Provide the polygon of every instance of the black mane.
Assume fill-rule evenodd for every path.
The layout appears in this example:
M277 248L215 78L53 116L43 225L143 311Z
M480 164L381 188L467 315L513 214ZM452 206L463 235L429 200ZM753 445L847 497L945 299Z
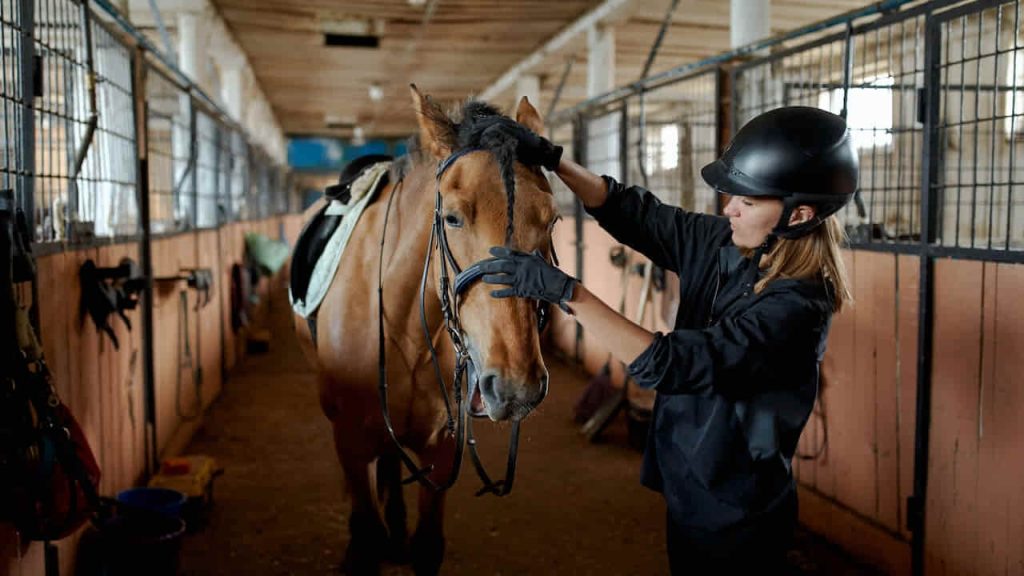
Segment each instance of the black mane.
M515 124L514 120L504 115L491 105L482 101L468 100L462 107L460 120L454 124L457 150L476 148L487 150L493 154L498 165L508 198L506 244L511 244L514 222L513 216L514 212L515 194L514 166L516 159L516 140L494 132L487 132L488 128L500 123Z

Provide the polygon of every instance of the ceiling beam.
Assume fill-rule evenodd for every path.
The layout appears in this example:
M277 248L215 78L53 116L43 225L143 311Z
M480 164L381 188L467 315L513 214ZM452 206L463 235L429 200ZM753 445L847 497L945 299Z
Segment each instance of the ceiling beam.
M605 0L601 4L571 23L542 46L513 66L494 82L479 93L479 99L487 101L495 98L514 85L519 76L530 71L533 67L539 64L546 58L562 48L580 34L584 33L592 26L608 20L617 20L625 18L625 9L631 4L633 0Z

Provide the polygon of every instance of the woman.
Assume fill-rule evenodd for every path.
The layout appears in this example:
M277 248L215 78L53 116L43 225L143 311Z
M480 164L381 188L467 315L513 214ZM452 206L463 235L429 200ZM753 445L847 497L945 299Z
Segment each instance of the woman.
M734 569L773 573L784 571L785 557L797 519L797 499L790 461L817 394L818 372L832 315L852 300L840 250L844 232L834 214L851 199L857 186L857 153L843 118L815 108L789 107L766 112L743 127L720 159L704 167L701 174L711 187L730 196L723 217L691 213L662 203L649 191L600 177L561 156L561 148L518 126L502 125L493 129L515 139L520 160L554 170L607 232L680 277L680 308L671 333L652 333L609 308L579 283L536 255L494 247L484 280L502 287L491 294L545 300L567 309L592 337L626 363L637 385L658 391L641 475L643 485L663 493L667 506L667 539L672 574L733 573Z

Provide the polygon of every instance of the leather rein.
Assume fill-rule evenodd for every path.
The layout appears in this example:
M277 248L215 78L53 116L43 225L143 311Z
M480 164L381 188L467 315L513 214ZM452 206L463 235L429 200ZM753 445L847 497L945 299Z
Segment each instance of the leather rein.
M418 466L399 439L393 427L388 407L383 304L383 258L388 218L393 200L405 180L400 178L391 192L385 212L378 272L378 341L379 345L378 388L384 421L389 435L398 449L399 456L411 475L402 481L404 485L416 481L436 492L452 487L458 478L463 456L464 444L468 443L470 455L477 473L483 484L475 495L491 494L503 496L511 492L514 480L521 420L513 421L504 479L493 481L486 471L477 451L477 443L472 430L472 419L465 418L469 407L463 402L473 397L477 383L475 379L470 381L463 397L463 382L467 373L473 369L472 359L464 340L459 314L459 297L484 275L480 268L488 259L478 262L462 270L450 250L445 232L441 191L441 176L460 158L481 148L467 148L455 152L439 163L436 173L435 203L432 226L420 284L420 318L440 392L445 402L447 431L454 437L456 445L451 471L446 481L439 484L429 477L435 465ZM452 384L454 395L454 410L426 318L425 295L430 266L435 246L440 254L439 277L441 308L445 327L454 348L456 359ZM539 329L547 322L548 311L546 306L538 306ZM454 285L451 275L454 271Z

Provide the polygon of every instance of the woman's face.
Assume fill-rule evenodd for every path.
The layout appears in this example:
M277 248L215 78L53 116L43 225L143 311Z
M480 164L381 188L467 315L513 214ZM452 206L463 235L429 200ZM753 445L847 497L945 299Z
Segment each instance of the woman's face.
M762 244L767 236L779 221L783 208L783 202L776 198L765 198L741 196L732 196L724 209L724 213L729 219L733 233L733 241L735 245L741 248L755 249Z

